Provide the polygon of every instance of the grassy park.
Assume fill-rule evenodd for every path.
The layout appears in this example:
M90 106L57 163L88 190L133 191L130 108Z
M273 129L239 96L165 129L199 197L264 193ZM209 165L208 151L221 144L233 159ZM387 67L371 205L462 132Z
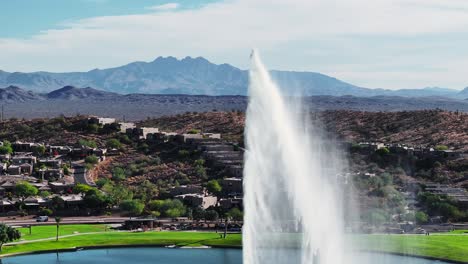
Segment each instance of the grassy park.
M430 236L420 235L369 235L361 236L359 240L361 249L372 250L393 253L406 254L418 256L429 257L448 260L465 262L468 263L468 235L461 232L450 232L452 233L436 234L431 234Z
M220 234L212 232L128 232L106 231L99 233L95 233L96 228L102 228L100 227L86 228L81 225L64 225L59 228L68 227L68 232L64 232L65 235L81 230L80 234L72 236L61 238L58 242L54 240L29 241L25 238L25 243L12 245L5 245L1 254L7 254L48 250L66 249L82 247L128 245L153 245L158 246L171 245L192 247L203 246L218 246L241 247L241 234L229 234L226 239L220 238ZM39 226L33 228L33 233L34 239L55 238L55 226ZM29 232L29 229L22 229L21 232ZM86 234L86 230L93 233Z
M21 233L21 240L32 240L48 238L54 237L56 233L56 225L45 225L41 226L31 226L31 234L29 228L17 228ZM63 236L75 234L90 233L100 232L104 232L107 230L106 225L104 225L76 224L78 225L61 225L59 229L59 236Z
M158 246L171 245L192 247L201 246L218 246L241 247L242 243L241 234L229 234L226 239L220 238L220 234L212 232L183 232L179 231L161 232L129 232L109 231L105 225L61 225L60 230L60 236L68 236L60 238L59 242L55 241L56 226L37 226L33 227L31 236L28 228L20 228L23 235L21 244L5 245L1 254L9 254L27 252L97 246L153 245ZM465 231L456 231L451 233L424 235L361 235L354 238L358 240L359 248L365 250L371 250L438 258L448 260L468 262L468 236ZM49 240L34 240L52 238Z

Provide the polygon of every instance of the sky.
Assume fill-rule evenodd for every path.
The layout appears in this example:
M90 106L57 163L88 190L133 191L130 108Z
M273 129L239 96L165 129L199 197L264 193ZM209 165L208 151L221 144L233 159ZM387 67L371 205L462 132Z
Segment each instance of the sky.
M0 69L8 72L21 71L25 72L40 71L64 72L79 71L120 66L135 61L151 61L160 56L191 57L202 56L217 64L227 63L243 69L249 69L249 55L252 48L258 49L266 65L272 69L320 72L362 87L396 89L407 88L440 87L463 89L468 84L468 1L464 0L187 0L183 1L145 0L6 0L0 2Z

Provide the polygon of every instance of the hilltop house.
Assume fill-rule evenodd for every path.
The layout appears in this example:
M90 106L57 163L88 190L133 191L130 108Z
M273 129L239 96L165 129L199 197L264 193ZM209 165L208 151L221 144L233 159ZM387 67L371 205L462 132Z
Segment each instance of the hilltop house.
M222 181L221 183L223 192L229 195L236 196L241 196L243 192L243 183L242 178L237 178L231 177L233 178L227 178L223 180Z
M179 195L192 194L203 194L204 192L204 190L202 186L196 185L182 185L180 186L172 187L169 191L170 195L174 197L175 196Z
M140 139L147 139L148 135L157 133L159 132L159 128L145 127L142 127L138 128L130 128L126 130L126 132L130 137Z
M206 209L212 206L216 206L217 202L217 197L213 196L205 196L201 194L186 194L182 195L178 195L174 198L181 200L185 203L190 206L196 207L200 207L204 209Z
M125 132L129 129L133 129L136 128L136 127L135 123L127 122L119 122L120 130L121 133L127 133Z

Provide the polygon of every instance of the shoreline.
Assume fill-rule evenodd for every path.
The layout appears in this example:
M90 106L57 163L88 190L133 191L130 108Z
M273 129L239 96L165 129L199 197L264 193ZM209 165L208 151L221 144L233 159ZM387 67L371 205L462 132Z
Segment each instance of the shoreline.
M114 248L142 248L146 247L155 248L182 249L209 249L213 248L224 249L231 249L242 250L242 246L223 245L205 246L207 245L199 246L188 247L182 246L177 246L173 244L141 244L127 245L121 244L101 246L88 246L68 248L58 249L31 251L20 252L5 254L0 254L0 259L18 256L27 255L47 254L56 253L75 252L83 250L113 249ZM468 262L426 256L411 254L394 252L390 252L375 250L360 250L360 252L372 253L379 254L385 254L401 256L407 257L418 258L457 264L468 264Z
M143 248L145 247L154 248L183 249L210 249L214 248L223 249L233 249L242 250L242 246L217 245L213 246L205 246L207 245L199 246L193 246L189 247L183 246L177 246L173 244L137 244L131 245L119 244L114 245L98 246L87 246L67 248L57 249L42 250L32 251L19 252L4 254L0 254L0 259L12 257L17 256L28 255L47 254L54 253L75 252L83 250L113 249L114 248Z

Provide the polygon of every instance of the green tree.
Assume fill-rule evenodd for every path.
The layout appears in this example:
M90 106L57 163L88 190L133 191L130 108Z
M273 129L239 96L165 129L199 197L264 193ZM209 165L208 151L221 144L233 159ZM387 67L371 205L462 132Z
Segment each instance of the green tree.
M17 183L15 187L15 194L20 198L22 203L24 203L24 200L28 198L29 197L34 196L38 194L38 190L36 187L29 183L25 181L21 181Z
M78 142L79 145L82 146L86 146L92 148L96 148L97 146L96 142L91 140L80 139Z
M415 220L417 224L424 224L428 222L428 218L429 219L427 214L423 212L419 211L415 213Z
M242 221L243 219L243 213L239 208L235 207L233 208L226 213L227 217L233 219L235 221Z
M448 146L444 145L437 145L433 148L436 150L440 151L444 151L449 149Z
M40 209L38 213L40 214L38 215L43 215L48 216L52 214L53 212L52 210L44 207Z
M107 148L116 149L120 149L122 146L121 142L117 139L113 138L108 140L107 140L106 144Z
M56 216L55 218L56 226L56 241L60 240L59 239L59 231L61 220L62 220L61 217Z
M126 200L130 200L133 198L133 194L129 189L122 185L114 185L110 183L106 183L108 184L103 185L102 189L107 195L109 199L109 202L113 205L120 205L122 201Z
M99 126L96 124L89 124L87 127L87 131L90 133L98 133L99 129Z
M62 166L64 175L70 175L70 169L67 164L65 164Z
M34 152L35 154L40 156L44 155L46 151L46 147L43 145L38 145L40 146L36 146L34 149Z
M59 196L53 196L51 200L51 207L56 211L64 208L65 206L65 201Z
M51 195L50 192L46 191L41 191L39 194L39 196L43 197L41 198L46 198L50 196Z
M143 211L144 207L144 204L138 200L125 200L120 203L120 209L128 213L129 215L136 216L140 215Z
M147 203L152 199L158 195L159 191L158 187L154 184L147 180L144 181L134 189L134 196L146 204Z
M73 193L78 194L83 194L83 195L87 193L91 188L93 188L88 185L84 184L76 184L73 188Z
M97 209L101 209L106 208L109 202L108 197L102 192L95 188L91 187L91 189L87 191L84 197L83 198L84 203L90 208Z
M174 200L168 199L164 200L154 200L149 202L148 206L151 211L155 211L160 212L162 216L171 217L173 218L181 216L185 214L186 212L186 208L184 204L179 200L175 199Z
M98 164L99 160L97 156L93 155L89 155L91 156L87 156L85 159L85 162L88 164L94 164L92 165Z
M191 153L187 150L179 150L178 152L178 156L183 159L187 158L190 154Z
M222 187L221 186L217 180L209 180L211 181L207 182L206 187L210 193L218 194L222 191Z
M199 134L200 132L200 130L196 129L192 129L188 131L187 134Z
M120 182L126 179L126 175L125 170L120 167L115 167L112 171L112 179L117 182Z
M8 141L3 141L3 146L0 146L0 154L4 155L5 154L9 154L13 153L13 149L10 142Z
M2 223L0 223L0 252L2 251L3 247L4 244L10 242L17 240L21 238L21 234L20 231L12 227Z
M217 221L219 217L218 211L217 213L215 210L207 210L204 215L205 216L205 220L210 221Z
M376 152L378 154L381 156L384 156L390 154L390 150L388 148L384 147L383 148L377 149Z
M197 166L204 166L205 162L205 160L203 159L198 159L194 161L194 165Z

